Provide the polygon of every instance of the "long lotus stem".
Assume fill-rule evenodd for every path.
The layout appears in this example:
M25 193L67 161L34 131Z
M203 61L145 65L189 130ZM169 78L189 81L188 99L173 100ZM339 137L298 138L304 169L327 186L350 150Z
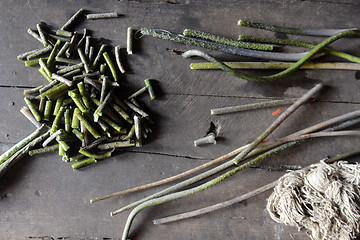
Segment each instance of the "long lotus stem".
M269 135L285 120L296 110L303 104L320 91L323 86L322 84L318 84L310 90L300 98L293 104L274 121L261 135L257 138L243 151L233 159L234 163L237 164L244 159L245 156L252 150Z
M192 56L198 56L203 58L215 64L225 71L226 71L235 76L250 81L272 81L286 76L290 74L299 68L308 60L312 57L319 51L323 48L340 38L357 33L353 30L347 30L349 31L342 32L326 39L315 47L307 54L293 65L285 70L273 75L258 77L260 76L254 76L242 73L236 70L231 68L220 62L211 56L207 54L197 50L190 50L182 54L185 59Z
M249 49L240 48L234 47L199 39L192 38L174 34L167 31L146 28L142 28L141 31L142 34L166 40L170 40L175 42L182 43L188 45L197 46L222 52L237 55L257 58L264 59L282 61L297 61L310 52L296 53L286 53L274 52L260 51Z
M286 69L290 67L297 62L224 62L225 65L231 68L236 69ZM341 70L360 70L360 64L356 63L332 62L318 62L320 63L307 62L302 65L299 69L318 69ZM211 62L201 62L197 63L190 63L190 69L198 70L202 70L221 69L219 66Z
M319 36L324 36L326 37L338 34L339 33L350 30L351 29L303 29L297 28L283 27L271 25L243 20L239 20L238 23L239 26L243 26L271 31L276 32L288 34L300 35Z
M129 215L123 231L122 240L127 240L131 225L135 217L139 212L147 207L156 205L164 203L169 201L187 196L199 192L208 188L214 185L231 176L239 171L244 169L259 162L268 157L283 150L292 145L292 143L288 143L273 149L253 159L248 162L237 167L207 182L195 187L179 192L174 193L157 198L149 200L137 206L133 209Z
M240 35L238 39L242 41L256 42L265 43L277 44L295 46L301 47L312 48L316 46L317 45L306 42L287 39L271 38L264 37L260 37L246 36ZM328 53L335 56L346 59L353 62L360 63L360 58L346 53L334 50L330 48L324 48L323 50Z

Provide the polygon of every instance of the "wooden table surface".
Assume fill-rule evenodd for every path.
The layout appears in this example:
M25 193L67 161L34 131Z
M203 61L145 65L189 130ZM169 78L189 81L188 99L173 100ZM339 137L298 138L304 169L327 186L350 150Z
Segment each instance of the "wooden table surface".
M133 55L126 56L127 65L131 72L124 75L121 80L128 87L124 91L128 94L142 87L144 78L151 78L157 81L159 97L152 102L144 95L140 100L156 122L153 134L145 140L143 148L133 148L117 153L112 157L80 171L73 171L69 163L63 162L56 153L24 158L2 177L0 183L0 239L99 239L120 238L129 211L111 217L108 213L171 184L90 204L89 199L172 176L214 159L252 141L277 118L271 114L278 108L271 108L217 116L209 114L212 108L258 102L266 100L301 96L317 83L321 82L328 86L313 103L304 105L280 126L269 138L280 137L333 117L359 109L360 103L360 87L359 72L339 70L301 70L275 83L251 83L219 71L197 71L189 69L189 63L202 61L196 58L184 59L167 49L189 50L193 47L149 37L144 37L135 41ZM80 32L85 28L91 31L92 37L105 39L112 45L126 46L126 30L128 26L138 29L145 27L163 29L179 34L187 27L236 39L239 34L261 34L274 37L278 34L237 26L237 20L242 19L292 27L331 28L360 27L360 4L358 0L307 0L301 1L269 0L229 0L223 1L207 0L178 0L98 1L81 0L77 1L39 1L1 0L0 5L0 97L0 151L3 152L33 131L35 127L18 111L25 105L22 90L47 83L35 67L24 67L24 63L16 59L16 55L42 46L27 33L28 28L36 29L36 24L42 21L55 28L59 28L81 7L91 12L119 12L121 17L114 19L78 22L75 29ZM278 167L282 165L305 166L327 157L359 148L359 137L339 137L313 140L278 154L253 167L239 173L209 189L191 196L146 209L137 216L130 232L130 239L260 239L264 240L287 239L309 239L303 231L274 222L265 209L266 199L271 191L259 195L244 202L218 211L194 218L164 225L152 225L153 219L207 206L244 194L279 178L285 171L268 171L269 167ZM217 145L194 147L193 140L204 137L212 122L219 130ZM332 45L336 48L360 57L359 40L354 38L340 40ZM247 58L206 51L223 60L253 60ZM268 71L253 71L252 74L268 74ZM302 39L299 35L291 38ZM279 107L283 112L287 107Z

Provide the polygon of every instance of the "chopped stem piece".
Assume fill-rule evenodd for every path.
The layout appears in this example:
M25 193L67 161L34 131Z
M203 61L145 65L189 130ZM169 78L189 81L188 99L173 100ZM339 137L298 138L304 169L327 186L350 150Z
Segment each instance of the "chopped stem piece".
M33 114L31 112L27 107L22 107L20 110L21 113L33 124L38 128L41 126L41 123L37 121Z
M96 159L91 157L92 158L88 158L79 162L72 164L73 171L74 170L76 170L89 165L97 162Z
M111 18L117 18L119 15L115 12L112 12L108 13L101 13L87 14L86 16L88 20L102 19Z
M29 60L33 59L34 58L42 55L52 50L52 46L50 45L48 45L48 46L44 48L38 49L35 51L31 53L27 54L26 59Z
M206 144L216 144L215 135L214 133L211 133L206 136L202 138L195 140L194 143L195 146L198 146Z
M81 8L65 23L61 28L61 30L67 30L71 24L72 25L75 22L77 18L81 16L84 10L85 9Z
M148 78L144 80L145 84L147 87L148 92L151 100L154 100L156 97L154 89L151 83L151 80Z
M111 149L127 147L135 146L135 144L130 142L131 141L118 141L116 142L106 143L98 145L98 149L104 150Z
M103 57L102 53L106 50L104 49L108 46L104 44L102 44L94 61L93 60L92 69L94 70L99 66L102 55Z
M44 34L41 24L37 24L36 26L40 37L42 44L43 42L43 44L45 48L48 44L48 43Z
M69 80L64 77L57 74L53 73L51 77L53 79L65 84L70 87L71 85L72 87L73 82Z
M134 54L133 53L133 31L132 27L128 27L127 30L127 51L128 55Z
M42 118L40 114L34 105L29 98L30 97L26 97L24 98L25 102L33 115L38 122L40 122Z
M81 69L84 65L83 63L79 63L79 64L72 65L64 68L57 71L56 73L60 75L65 74L72 71L77 69Z
M103 56L106 62L109 67L112 74L114 80L117 81L118 81L117 71L116 70L115 66L112 61L108 53L106 51L105 53L104 51Z
M86 118L81 112L76 112L76 116L80 121L81 122L83 123L85 127L94 137L96 139L100 138L101 136L98 132Z
M87 61L86 57L83 52L81 48L77 48L78 53L82 62L84 66L85 72L87 73L91 72L90 68Z
M80 153L88 157L89 157L97 159L102 159L106 158L111 157L112 151L110 151L103 153L99 154L88 152L90 151L85 150L82 148L80 148L79 153Z
M121 73L124 74L126 72L121 60L121 55L120 46L116 46L115 49L115 56L117 65Z
M35 149L29 151L29 155L32 156L36 155L41 154L57 151L59 148L59 144L56 144L51 146Z

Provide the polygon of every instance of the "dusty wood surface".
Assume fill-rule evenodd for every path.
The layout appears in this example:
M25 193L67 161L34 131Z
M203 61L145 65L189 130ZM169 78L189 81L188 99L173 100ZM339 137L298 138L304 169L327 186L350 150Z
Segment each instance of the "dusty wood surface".
M277 108L218 116L210 116L210 108L257 102L271 98L299 97L318 82L322 82L328 86L317 102L305 105L292 116L276 131L272 137L282 136L335 116L359 109L360 85L359 74L353 71L300 71L281 81L270 84L250 83L218 71L195 71L189 69L189 64L199 59L184 59L166 49L186 50L190 47L162 40L145 37L135 42L135 53L127 58L131 73L124 75L123 82L131 90L139 89L147 77L157 80L161 93L158 100L150 102L145 96L141 100L156 121L154 133L145 143L144 147L123 152L94 166L75 172L55 154L26 158L13 167L0 181L0 238L42 239L47 236L57 239L75 238L92 239L120 238L128 211L111 218L108 213L151 193L159 188L90 204L89 199L177 174L229 152L251 141L261 133L275 118L272 114ZM131 26L135 29L146 27L164 29L180 34L184 28L192 28L234 38L241 33L250 34L256 31L236 26L238 18L294 27L333 28L360 27L360 6L358 0L328 1L282 1L278 0L248 1L202 1L182 0L160 1L14 1L6 0L0 2L2 13L0 17L0 114L0 147L1 153L35 129L18 111L24 104L22 90L46 83L35 67L24 68L23 62L16 60L17 54L42 46L25 31L29 28L35 28L37 23L43 21L56 28L61 27L73 13L81 7L92 12L106 12L115 11L124 15L117 19L80 22L75 29L80 32L85 28L91 30L93 37L108 40L111 45L126 46L126 27ZM235 206L189 220L158 226L152 225L152 219L202 207L232 198L264 185L280 177L284 172L266 170L266 166L276 166L285 164L306 166L325 157L359 148L359 138L342 137L334 139L318 139L279 154L255 167L244 171L201 193L145 210L136 219L130 234L131 239L287 239L308 239L304 232L273 222L265 210L267 192ZM193 140L205 136L212 122L220 128L217 145L193 147ZM359 39L343 39L333 45L338 49L360 56ZM245 59L208 51L224 60ZM270 37L275 34L260 32Z

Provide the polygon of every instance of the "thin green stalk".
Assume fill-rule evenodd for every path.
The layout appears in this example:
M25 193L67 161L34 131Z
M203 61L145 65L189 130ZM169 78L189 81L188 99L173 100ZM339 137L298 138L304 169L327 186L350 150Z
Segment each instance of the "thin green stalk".
M52 76L52 72L51 71L48 67L46 62L45 59L41 58L39 60L39 64L42 69L46 72L47 76L51 77Z
M72 120L71 123L71 127L74 129L80 129L80 122L78 118L76 116L77 113L80 112L79 108L75 108L73 112Z
M268 136L285 120L296 110L303 104L307 101L322 89L323 85L321 84L317 84L316 86L311 89L294 103L273 122L262 134L258 137L243 151L236 156L233 160L235 164L237 164L244 159L247 154L251 151L261 142Z
M61 106L59 110L56 115L51 127L51 134L55 133L57 130L58 132L60 121L66 109L65 108Z
M101 137L101 136L95 128L95 126L94 128L88 119L87 121L87 118L80 112L76 112L76 116L80 121L81 122L83 123L85 127L92 135L95 139L97 139Z
M127 51L128 55L134 54L133 53L133 29L132 27L128 27L127 30Z
M44 125L38 129L42 130L29 142L28 143L13 154L1 164L0 165L0 177L8 170L19 160L24 156L28 154L28 152L38 144L44 140L49 135L48 126ZM15 145L16 147L19 143ZM42 132L47 131L44 133Z
M42 27L41 24L37 24L36 26L40 37L41 41L45 48L48 44L48 43L47 41Z
M131 225L135 217L139 212L147 207L157 205L176 199L191 195L206 189L224 180L233 175L239 171L244 169L255 164L256 164L264 159L273 155L289 147L294 145L294 143L288 143L283 145L282 145L271 150L251 160L246 163L239 166L207 182L195 187L183 191L177 192L170 194L157 198L149 200L140 204L133 209L129 215L123 231L122 240L127 240L129 233Z
M98 149L103 150L113 149L118 148L130 147L135 146L135 143L133 143L129 141L116 141L118 142L113 142L101 144L98 145Z
M148 78L144 80L146 86L151 100L157 99L156 98L156 97L154 89L151 83L151 80Z
M56 35L58 36L62 36L71 38L73 33L72 32L61 29L60 29L56 31Z
M44 121L48 121L50 120L51 112L52 114L53 101L47 100L45 105L45 109L43 119Z
M248 21L244 20L239 20L238 23L239 26L244 26L254 28L261 29L269 31L282 33L289 34L299 35L320 36L324 36L326 37L338 34L342 32L350 30L351 29L307 29L293 28L287 27L277 26L255 22Z
M289 53L271 52L254 50L250 49L246 49L229 46L204 40L187 37L181 35L177 35L164 30L158 30L145 28L141 28L141 32L143 35L147 35L158 38L172 41L188 45L197 46L222 52L237 55L258 58L263 59L283 61L297 61L310 52L296 53Z
M55 61L55 58L56 56L61 43L59 39L55 44L47 60L47 63L46 61L47 66L52 67Z
M41 123L36 120L34 116L28 108L24 106L24 107L21 108L20 111L28 120L38 128L41 126Z
M47 97L50 100L54 101L58 99L58 98L62 96L66 93L67 93L69 86L63 83L61 83L57 85L46 91L40 95L39 96L43 98L43 97Z
M82 100L82 99L81 95L77 92L75 91L77 90L72 90L68 92L68 94L71 98L77 107L81 112L85 112L89 110L87 108L84 104Z
M104 51L103 56L106 62L109 67L112 74L114 80L117 81L118 81L118 78L116 68L108 53L106 51L105 53Z
M116 46L115 49L115 56L117 65L121 73L124 74L126 72L124 67L122 63L121 56L120 46Z
M242 73L236 70L231 68L220 62L211 56L207 54L197 50L190 50L184 53L183 52L183 57L187 58L193 56L199 56L215 64L225 71L237 77L250 81L258 81L262 82L267 81L272 81L286 76L290 74L299 68L308 60L312 57L319 51L323 48L335 41L343 37L350 35L354 35L357 31L351 30L342 32L326 39L315 47L307 54L293 65L285 70L273 75L265 76L259 77L261 76L254 76Z
M241 105L237 106L225 107L221 108L211 109L211 115L217 115L229 113L251 110L255 109L266 108L276 106L287 105L295 103L298 99L299 98L292 98L290 99L274 100L257 103Z
M29 98L30 97L26 97L24 98L25 102L33 115L38 122L40 122L42 118L39 112Z
M39 90L43 87L43 85L39 85L39 86L34 88L28 89L26 89L23 91L24 95L35 95L39 94Z
M2 164L6 161L13 155L20 150L27 144L37 137L38 137L40 133L44 131L47 127L45 124L42 125L29 135L9 149L0 156L0 164Z
M120 16L115 12L111 12L109 13L101 13L87 14L86 17L88 20L103 19L112 18L116 18Z
M39 154L43 154L51 152L58 151L59 147L59 144L54 144L54 145L46 147L30 150L28 154L31 156L37 155Z
M79 64L72 65L59 70L56 72L57 74L61 75L65 74L74 70L83 68L84 64L83 63L79 63Z
M43 40L41 38L38 33L37 33L33 30L32 29L28 29L27 31L30 35L43 44Z
M251 43L238 41L231 39L223 37L218 36L213 34L195 30L190 29L186 29L183 31L183 35L189 37L201 38L202 39L208 40L226 45L234 46L234 47L250 49L257 50L268 51L272 51L273 49L273 45L256 43Z
M64 44L57 54L55 58L56 60L56 58L60 58L61 56L65 54L70 45L70 42L65 42Z
M72 165L73 170L77 170L84 167L97 162L95 158L88 158L86 159L81 161L73 164Z
M102 44L95 58L91 67L93 70L97 69L98 65L99 66L102 55L103 56L102 54L105 50L107 46L106 44Z
M27 54L26 58L27 60L31 60L32 59L40 56L51 51L53 46L49 45L48 46L44 48L38 49L37 50Z
M91 70L87 61L86 57L83 52L81 48L77 48L78 53L83 64L84 70L85 68L85 72L87 73L91 72Z
M227 66L234 69L286 69L290 67L297 62L222 62ZM316 62L318 63L310 62L306 62L298 69L318 69L341 70L360 70L360 64L356 63L334 62ZM220 69L219 66L211 62L199 62L190 64L190 69L201 70L205 70Z
M108 151L104 153L96 154L98 153L92 153L88 151L83 149L84 148L80 148L79 153L85 155L85 156L97 159L102 159L106 158L111 157L111 155L113 151Z
M310 48L313 48L317 45L306 42L287 39L271 38L264 37L260 37L246 36L240 35L238 39L242 41L256 42L267 43L277 44L294 46ZM360 58L349 54L344 52L337 51L330 48L323 48L324 51L332 55L337 56L341 58L346 59L353 62L360 63Z
M61 27L61 30L66 30L72 25L73 25L74 22L83 14L84 10L85 9L81 8Z

